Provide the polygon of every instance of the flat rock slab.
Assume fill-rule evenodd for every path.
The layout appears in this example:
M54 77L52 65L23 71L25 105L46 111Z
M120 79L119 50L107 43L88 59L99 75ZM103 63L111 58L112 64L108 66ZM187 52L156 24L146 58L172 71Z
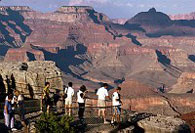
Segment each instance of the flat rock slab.
M145 132L150 133L158 133L156 132L162 133L166 133L181 132L190 133L190 131L189 126L186 124L187 123L179 118L177 118L170 116L164 116L158 115L156 116L151 116L148 118L144 118L146 119L141 120L138 122L138 126L144 129Z

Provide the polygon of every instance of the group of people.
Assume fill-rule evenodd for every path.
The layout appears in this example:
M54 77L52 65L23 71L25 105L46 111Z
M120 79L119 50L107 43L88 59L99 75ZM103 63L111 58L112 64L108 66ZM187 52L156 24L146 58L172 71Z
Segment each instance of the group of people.
M15 112L17 107L19 112L20 118L20 119L23 125L25 125L25 118L24 101L24 97L19 91L15 90L14 91L12 95L12 93L8 94L8 95L5 99L4 112L5 124L7 128L13 130L11 131L17 130L14 125L15 123Z
M108 84L106 83L104 83L101 88L99 88L96 93L96 94L98 97L97 107L99 108L98 112L98 116L101 117L103 117L104 121L104 123L108 123L106 120L106 99L112 100L113 112L113 116L111 122L112 123L116 122L120 122L121 107L122 103L120 93L121 88L119 87L117 87L112 95L112 97L109 96L108 91ZM73 97L75 95L75 91L73 88L73 83L69 81L68 86L64 86L64 102L65 114L70 116L72 115L72 111ZM78 116L81 121L83 121L84 120L85 104L86 99L88 99L87 95L88 91L85 85L82 85L76 95L77 96L78 110ZM50 83L48 82L45 83L45 88L43 89L42 102L43 111L49 113L49 112L51 105L51 99L49 96L50 91L49 93Z
M100 117L102 116L104 120L105 125L107 123L109 123L106 120L106 98L110 99L112 100L113 114L111 121L111 123L114 123L115 121L119 123L120 121L121 107L122 103L120 94L121 88L122 87L117 87L114 91L112 95L112 97L111 99L108 93L108 84L106 83L104 83L102 87L98 89L96 94L98 97L98 107L100 107L98 111L98 116Z
M108 91L108 84L104 83L101 88L97 90L96 94L98 97L97 105L98 109L98 116L103 118L104 119L104 123L108 123L106 120L106 101L107 99L112 100L113 112L113 116L111 122L112 123L116 122L120 122L121 107L122 103L120 95L120 92L121 88L117 87L112 95L112 97L109 96ZM15 90L13 94L12 93L8 94L8 95L5 100L4 111L5 124L8 128L12 130L16 130L16 128L14 128L14 117L16 108L18 108L19 113L22 124L26 125L25 124L25 118L24 101L24 97L19 91ZM84 121L85 103L88 98L87 95L88 91L85 85L82 85L76 95L77 96L78 110L78 116L81 122L85 122ZM64 86L64 100L65 107L64 105L65 110L65 114L70 116L72 115L72 111L73 97L75 95L75 91L73 88L73 83L69 82L67 87ZM50 108L52 105L52 101L50 95L50 83L46 82L43 90L42 97L42 106L41 106L43 111L49 113Z

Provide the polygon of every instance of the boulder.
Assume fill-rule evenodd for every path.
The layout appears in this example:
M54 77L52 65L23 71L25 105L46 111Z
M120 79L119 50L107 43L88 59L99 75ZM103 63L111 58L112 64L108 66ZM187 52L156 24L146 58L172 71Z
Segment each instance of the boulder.
M150 133L168 133L183 132L190 133L190 129L188 125L187 125L185 121L184 121L179 118L175 118L171 116L164 116L158 115L156 116L151 116L148 118L146 118L138 122L138 126L144 129L145 132Z

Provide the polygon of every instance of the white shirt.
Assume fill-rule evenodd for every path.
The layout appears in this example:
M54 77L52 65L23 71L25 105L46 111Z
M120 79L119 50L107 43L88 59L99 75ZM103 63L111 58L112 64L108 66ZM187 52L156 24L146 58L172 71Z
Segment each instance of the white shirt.
M14 102L17 101L17 97L15 96L14 95L11 101L11 105L12 104L16 103ZM15 110L15 107L13 105L12 110ZM8 100L8 96L7 95L5 100Z
M67 94L67 98L65 99L72 99L72 98L74 94L74 89L71 87L67 87L69 88L65 88L65 93Z
M23 95L20 94L18 97L18 102L21 101L25 100L24 99Z
M116 92L114 92L112 96L112 102L113 106L116 106L121 105L119 101L119 94Z
M84 103L85 102L84 98L82 98L80 94L84 93L83 92L79 90L77 93L77 102L80 103Z
M97 96L98 94L98 99L101 100L105 100L105 97L108 96L108 93L107 89L104 88L104 87L100 87L102 88L99 88L96 94Z

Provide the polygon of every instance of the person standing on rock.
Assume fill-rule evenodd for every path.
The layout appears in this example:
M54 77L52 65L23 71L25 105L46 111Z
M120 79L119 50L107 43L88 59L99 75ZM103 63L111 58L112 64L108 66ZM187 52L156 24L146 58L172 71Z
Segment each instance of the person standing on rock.
M74 89L72 88L73 84L72 82L69 82L68 85L67 89L66 87L64 91L65 95L64 98L65 96L65 114L71 116L72 112L72 99L74 95Z
M85 85L83 85L79 88L81 89L77 92L77 100L79 107L78 115L81 122L82 124L84 122L84 118L82 117L84 117L85 105L86 96L87 90Z
M43 90L42 103L43 112L46 112L46 110L48 114L50 109L51 103L51 99L49 95L50 91L49 89L50 87L50 83L48 82L45 83L45 88Z
M106 83L104 83L102 87L98 89L97 93L96 94L98 97L98 107L100 107L98 111L98 115L100 118L101 114L102 111L102 115L104 120L104 124L105 124L109 123L106 121L106 110L105 112L106 108L105 110L106 104L106 100L105 102L106 98L106 97L110 99L109 95L108 94L107 87L108 89L108 84Z
M122 103L120 94L121 88L122 87L117 87L112 95L112 99L113 111L113 118L112 116L111 124L115 123L114 122L114 120L116 120L118 124L119 122L120 124L120 120L121 108Z

